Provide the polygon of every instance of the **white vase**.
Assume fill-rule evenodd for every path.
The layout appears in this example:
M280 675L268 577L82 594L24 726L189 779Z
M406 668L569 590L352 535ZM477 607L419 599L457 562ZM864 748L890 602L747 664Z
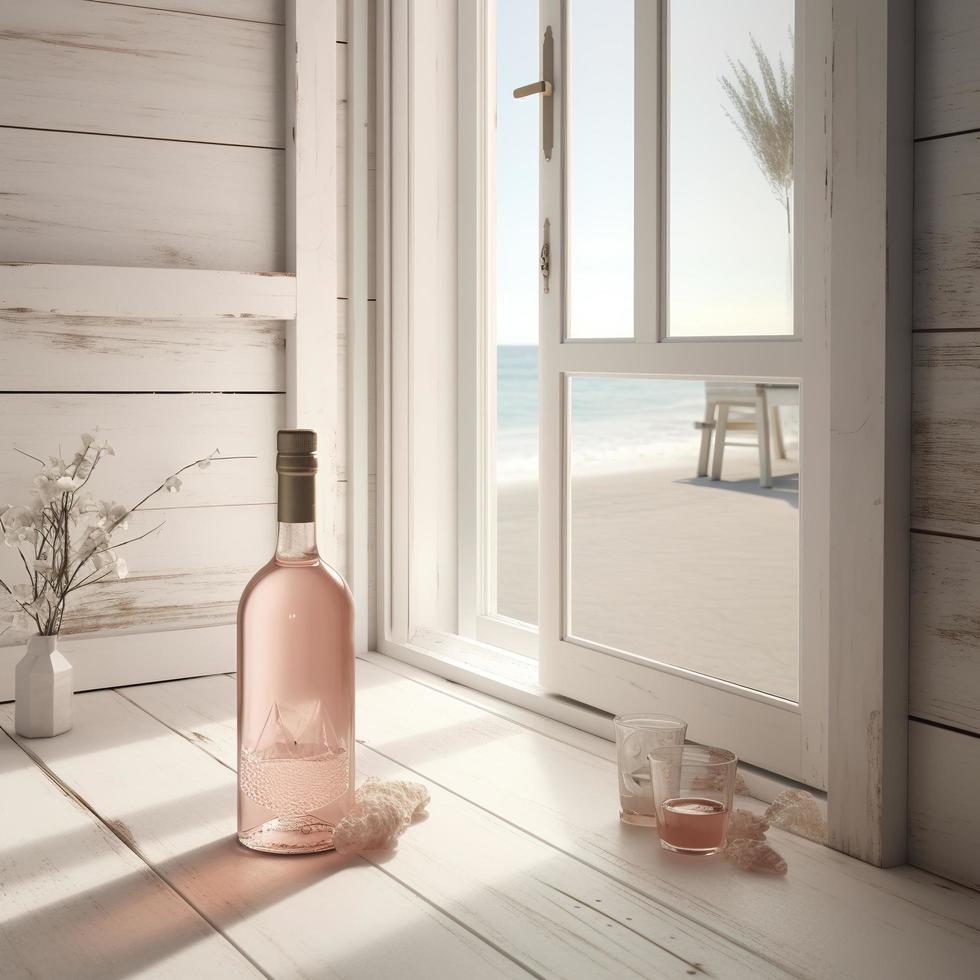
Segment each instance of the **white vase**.
M56 736L72 728L73 667L58 649L58 636L36 635L28 639L27 652L15 668L15 730L18 735L31 738Z

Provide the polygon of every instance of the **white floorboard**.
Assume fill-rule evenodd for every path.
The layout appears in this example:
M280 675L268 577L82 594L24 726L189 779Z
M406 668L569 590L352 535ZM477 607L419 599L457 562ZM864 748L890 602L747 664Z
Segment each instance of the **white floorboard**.
M375 655L358 663L358 775L423 779L433 795L431 815L408 830L397 851L361 860L330 855L288 859L248 853L234 841L235 680L224 675L77 695L75 730L55 739L14 743L0 734L0 976L137 976L141 975L396 978L560 977L569 979L674 977L974 978L980 961L980 894L911 868L882 871L781 832L770 834L791 866L785 880L741 874L720 859L688 859L661 851L651 833L618 823L614 763L609 742L495 701L392 669L393 663ZM12 705L0 706L0 725L12 732Z
M716 931L778 961L792 974L827 977L974 977L980 958L980 894L910 868L884 872L807 841L774 830L771 835L791 867L785 880L741 874L722 861L697 861L662 851L643 830L622 825L617 818L614 762L596 756L366 662L358 662L358 737L374 750L479 805L687 917L709 924Z
M79 694L75 699L75 730L61 737L31 741L27 747L110 824L170 886L196 908L270 977L367 978L374 980L428 980L444 976L473 978L524 977L526 973L493 948L434 909L430 903L397 884L388 874L362 861L331 854L295 859L249 853L235 839L235 776L229 770L113 691ZM2 726L10 726L11 706L0 711ZM223 976L217 971L198 976Z
M403 837L395 859L381 858L388 874L500 948L531 971L550 977L620 980L687 976L690 969L727 977L778 977L784 974L765 959L668 910L446 790L426 780L433 797L430 817ZM235 680L219 676L128 689L122 694L232 768L235 764ZM359 744L356 759L359 777L418 779L413 773Z
M180 980L189 977L257 978L262 975L170 888L100 820L60 787L4 734L0 733L0 974L4 979L66 977L97 980L139 976Z

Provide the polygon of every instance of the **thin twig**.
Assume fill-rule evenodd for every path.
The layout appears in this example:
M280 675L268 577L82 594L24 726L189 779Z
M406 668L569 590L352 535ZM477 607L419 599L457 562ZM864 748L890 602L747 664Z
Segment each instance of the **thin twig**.
M44 461L14 446L15 453L16 452L39 463L43 467L47 465L44 462Z

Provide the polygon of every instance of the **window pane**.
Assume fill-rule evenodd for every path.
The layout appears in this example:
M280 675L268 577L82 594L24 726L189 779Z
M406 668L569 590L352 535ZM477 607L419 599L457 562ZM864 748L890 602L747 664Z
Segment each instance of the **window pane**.
M567 334L572 338L629 337L633 335L634 136L633 125L634 101L634 0L576 0L568 6L568 25L566 170L567 214Z
M538 187L539 99L514 100L512 90L539 77L540 47L537 3L526 0L498 0L496 7L496 52L497 86L495 166L495 258L496 414L495 424L496 532L489 573L497 589L488 611L533 624L537 622L538 308Z
M793 0L682 0L669 6L668 109L668 332L673 337L793 334L792 268L793 100Z
M569 635L790 699L798 699L799 387L794 385L738 384L641 378L574 377L569 381L571 430L570 489L570 540L568 555ZM772 487L763 486L757 437L760 418L769 422L768 457ZM720 453L717 446L723 423L727 428ZM711 472L713 462L721 479L697 475ZM717 428L694 428L707 421Z

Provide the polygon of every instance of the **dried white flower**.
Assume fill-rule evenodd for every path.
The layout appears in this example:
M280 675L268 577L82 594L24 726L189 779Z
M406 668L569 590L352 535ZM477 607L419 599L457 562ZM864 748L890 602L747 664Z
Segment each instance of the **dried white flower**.
M96 526L89 529L86 538L86 542L90 548L100 547L108 543L108 536L101 526Z
M18 547L22 545L30 545L35 542L37 535L36 529L29 526L19 526L7 531L4 536L4 540L6 545L14 547Z
M31 527L35 522L35 516L34 512L30 507L18 506L8 507L4 515L4 524L8 531L23 527Z
M79 487L82 481L66 475L59 478L54 482L53 487L56 492L61 493L69 492Z
M128 525L128 519L129 511L125 506L117 502L103 500L98 503L95 509L97 525L102 527L127 529Z
M67 463L60 455L46 457L46 463L33 456L40 464L28 505L0 506L0 534L7 545L20 550L20 563L27 572L28 583L11 586L0 578L0 610L7 609L0 617L0 628L29 627L46 636L60 632L67 595L76 590L101 581L111 573L121 580L129 574L128 564L114 550L146 537L147 532L109 546L116 531L127 528L130 515L162 490L176 494L183 485L179 475L200 461L196 459L179 469L130 507L112 500L97 501L89 490L82 490L104 456L116 454L107 441L99 444L89 432L81 435L81 446ZM216 452L204 460L204 466L217 456Z

